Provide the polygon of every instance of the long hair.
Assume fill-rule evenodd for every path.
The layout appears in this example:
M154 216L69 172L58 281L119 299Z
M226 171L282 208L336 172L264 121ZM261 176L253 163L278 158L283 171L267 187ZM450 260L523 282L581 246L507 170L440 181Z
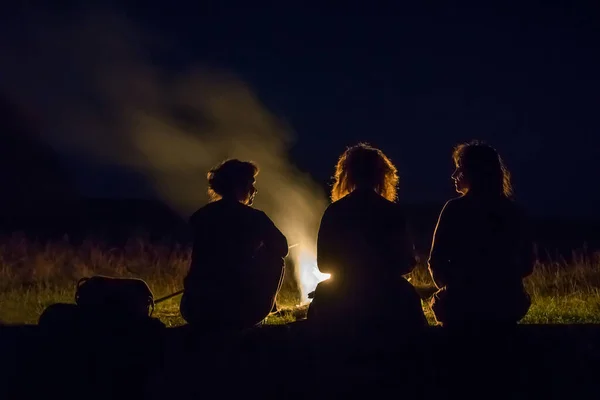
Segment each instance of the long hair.
M220 164L208 171L207 175L208 183L208 193L209 201L212 202L228 196L234 195L237 189L243 188L259 174L259 168L253 161L241 161L237 159L229 159L220 163Z
M364 188L370 188L376 191L380 195L390 201L395 201L397 193L398 176L396 167L382 151L373 147L366 143L360 143L346 149L337 162L334 177L335 181L331 193L331 200L334 202L344 197L359 187Z
M480 193L495 195L501 195L512 199L513 193L510 173L496 149L480 141L475 140L468 143L463 143L456 146L453 152L453 159L456 166L461 168L469 182L470 190Z

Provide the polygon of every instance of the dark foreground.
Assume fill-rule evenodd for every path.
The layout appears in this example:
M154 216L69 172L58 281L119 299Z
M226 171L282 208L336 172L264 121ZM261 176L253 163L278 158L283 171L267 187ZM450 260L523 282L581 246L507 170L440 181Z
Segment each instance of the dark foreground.
M36 326L0 326L1 376L0 398L13 399L71 398L97 399L286 398L430 398L597 398L600 393L600 325L520 325L514 332L454 333L432 327L416 337L403 337L397 332L372 331L366 338L351 335L315 336L304 321L284 326L266 326L240 336L216 337L198 335L186 327L147 331L112 328L110 333L95 328L90 331L46 331Z

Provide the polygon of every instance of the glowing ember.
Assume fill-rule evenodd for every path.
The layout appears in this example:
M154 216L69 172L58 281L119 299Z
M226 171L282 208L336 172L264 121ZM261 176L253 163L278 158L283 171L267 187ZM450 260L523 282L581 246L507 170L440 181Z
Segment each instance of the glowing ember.
M301 300L302 304L308 303L312 300L308 298L308 294L314 290L318 283L330 278L330 274L325 274L320 272L317 265L315 253L301 247L294 256L296 263L300 267L298 272L301 289Z

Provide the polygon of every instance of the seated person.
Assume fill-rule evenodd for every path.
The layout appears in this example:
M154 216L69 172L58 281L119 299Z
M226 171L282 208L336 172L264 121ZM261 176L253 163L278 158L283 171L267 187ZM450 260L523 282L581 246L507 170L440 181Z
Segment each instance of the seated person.
M283 277L284 259L288 252L287 240L265 213L251 207L257 191L254 186L258 168L254 163L232 159L222 163L208 173L209 196L211 201L192 215L190 221L193 230L194 240L190 269L184 280L184 291L181 301L181 315L191 325L206 330L219 330L238 331L259 324L271 311Z
M332 189L331 201L322 218L317 239L317 261L320 272L331 274L331 278L320 283L315 290L308 314L308 320L320 324L353 324L361 329L369 325L376 326L386 325L401 326L408 331L416 327L422 328L427 325L419 296L414 288L403 276L412 271L416 264L413 245L409 237L406 220L402 207L396 203L397 170L388 158L379 150L363 143L349 148L342 154L336 167L335 183Z
M438 322L445 326L460 326L487 324L510 326L515 324L525 316L531 304L529 296L524 288L523 279L531 273L534 265L533 248L524 211L511 199L512 191L509 172L495 149L479 142L457 145L453 155L456 169L452 176L457 191L462 195L447 202L440 214L435 231L429 259L429 269L436 286L440 289L433 298L432 307Z

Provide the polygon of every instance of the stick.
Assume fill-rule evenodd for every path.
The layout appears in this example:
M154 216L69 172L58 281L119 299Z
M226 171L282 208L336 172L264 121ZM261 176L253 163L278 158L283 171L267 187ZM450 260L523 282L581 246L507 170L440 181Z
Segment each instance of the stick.
M183 289L178 291L163 297L156 300L155 301L154 303L155 305L165 301L171 298L181 294L185 291Z
M155 305L163 302L169 299L178 295L182 294L185 291L182 289L178 291L158 299L154 301L154 303ZM292 245L287 248L290 249L299 245L301 243L296 243Z

